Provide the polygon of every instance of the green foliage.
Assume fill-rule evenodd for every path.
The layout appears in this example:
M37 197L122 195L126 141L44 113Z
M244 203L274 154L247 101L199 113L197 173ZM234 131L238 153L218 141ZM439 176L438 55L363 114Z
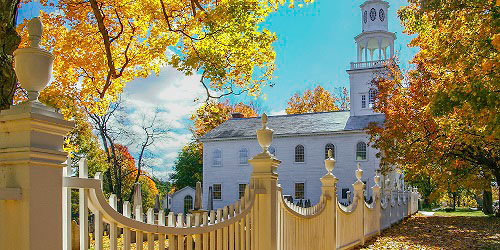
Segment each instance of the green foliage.
M200 147L197 142L193 141L184 146L180 152L174 166L174 173L169 176L173 181L173 188L178 191L184 187L189 186L194 187L198 181L202 182L203 177L202 173L203 169L202 154Z

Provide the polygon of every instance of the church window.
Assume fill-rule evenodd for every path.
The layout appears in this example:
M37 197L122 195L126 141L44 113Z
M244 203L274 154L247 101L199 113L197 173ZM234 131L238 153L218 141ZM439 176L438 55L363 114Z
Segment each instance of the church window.
M341 194L342 199L347 199L347 192L350 190L347 188L343 188Z
M328 157L328 152L331 148L332 152L332 157L335 158L335 147L332 143L328 143L325 147L325 159L329 158Z
M377 14L376 10L373 8L370 10L370 17L371 21L375 21Z
M366 23L367 23L367 11L365 10L363 14L363 22Z
M275 156L276 151L275 147L271 146L268 148L269 153L274 156Z
M239 163L240 165L244 165L248 163L248 150L245 148L241 148L239 152L239 160L240 158Z
M219 149L217 149L213 151L213 166L222 166L222 151Z
M239 190L238 188L239 197L238 195L239 199L241 199L245 196L244 195L246 187L246 184L239 184Z
M356 146L356 160L360 161L361 160L366 160L367 152L367 148L366 143L362 142L358 142Z
M193 209L193 199L191 195L187 195L186 197L185 195L184 202L184 213L186 214L191 210Z
M295 162L304 162L305 160L304 161L305 155L304 146L302 145L297 145L295 148Z
M366 108L366 95L361 95L361 108Z
M382 21L383 22L385 18L385 14L383 9L380 9L379 11L379 15L380 21Z
M371 90L370 88L369 95L369 102L370 106L373 106L374 103L377 95L377 90L372 88Z
M213 199L216 200L221 200L222 198L222 185L220 184L213 184Z
M304 199L305 197L305 183L295 183L295 199Z

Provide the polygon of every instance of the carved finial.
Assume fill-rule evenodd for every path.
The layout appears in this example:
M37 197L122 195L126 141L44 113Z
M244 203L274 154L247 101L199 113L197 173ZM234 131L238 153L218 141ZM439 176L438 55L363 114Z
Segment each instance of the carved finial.
M356 176L359 182L360 180L361 182L361 180L363 173L363 169L362 171L361 166L359 162L357 165Z
M262 123L262 127L261 129L257 131L257 137L259 144L263 149L263 153L268 153L268 149L272 142L273 130L268 128L267 125L268 121L268 117L264 112L261 119Z
M376 186L379 186L380 182L380 177L377 172L376 175L374 177L374 181Z
M28 22L28 30L30 43L30 47L33 48L39 48L39 45L40 41L43 31L43 26L41 21L39 17L35 17Z
M329 149L328 152L328 158L324 160L325 164L325 167L328 172L327 174L331 174L332 170L334 169L335 161L333 158L333 154L332 149Z

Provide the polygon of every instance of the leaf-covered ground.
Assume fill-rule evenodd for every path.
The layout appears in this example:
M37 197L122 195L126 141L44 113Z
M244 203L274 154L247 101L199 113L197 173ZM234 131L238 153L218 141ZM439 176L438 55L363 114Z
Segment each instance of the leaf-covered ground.
M380 236L369 241L366 244L362 249L465 249L469 250L476 249L500 249L500 218L492 217L479 217L457 216L450 217L432 216L427 217L416 215L382 232Z

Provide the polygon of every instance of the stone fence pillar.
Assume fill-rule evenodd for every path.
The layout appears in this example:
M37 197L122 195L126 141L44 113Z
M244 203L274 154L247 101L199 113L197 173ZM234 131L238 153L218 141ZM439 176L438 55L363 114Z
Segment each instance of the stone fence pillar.
M30 20L28 27L30 33L31 47L15 51L15 70L22 87L28 91L29 101L0 112L0 249L14 249L18 250L37 249L62 249L62 175L63 163L67 158L67 154L62 149L64 137L73 127L73 123L64 120L62 115L47 107L37 101L39 91L44 88L50 78L52 55L46 51L39 48L38 43L42 33L42 27L39 18Z
M337 209L336 184L338 180L332 173L333 168L334 170L335 161L333 158L333 154L331 148L328 152L328 158L324 160L327 173L320 179L322 184L321 191L322 189L322 196L326 199L325 204L325 209L324 213L327 215L327 219L324 221L325 225L325 232L329 234L329 237L326 238L324 244L326 249L336 249L336 236L337 238L336 229L336 215Z
M364 232L364 207L365 197L363 191L365 187L365 185L361 180L363 174L363 170L362 170L359 162L357 165L356 175L357 181L353 184L354 194L354 199L356 200L357 204L356 210L360 217L359 222L358 231L357 229L358 236L361 240L361 245L364 245L365 241Z
M277 190L278 186L278 175L275 171L281 162L268 152L268 147L271 146L273 130L267 128L267 115L263 113L262 120L262 129L257 131L257 140L264 151L248 161L253 167L253 171L251 175L250 185L255 191L257 207L254 203L254 209L257 209L256 228L254 228L256 237L255 242L256 246L255 249L264 250L276 250L278 246L278 194Z

